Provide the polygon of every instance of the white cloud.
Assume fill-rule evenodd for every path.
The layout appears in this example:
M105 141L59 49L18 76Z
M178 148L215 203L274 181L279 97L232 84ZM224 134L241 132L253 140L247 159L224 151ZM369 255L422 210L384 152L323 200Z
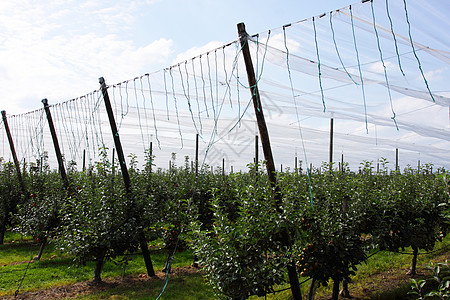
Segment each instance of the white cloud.
M388 61L385 61L383 67L383 62L379 61L370 65L369 70L374 73L380 74L384 74L384 67L386 67L386 71L394 67L394 64Z
M149 5L159 1L112 2L108 1L65 1L57 0L36 2L32 1L17 2L8 0L0 2L0 79L2 83L4 102L0 102L0 109L4 109L13 114L24 112L41 107L40 99L48 97L51 104L75 98L98 88L98 77L103 76L111 84L153 71L161 65L166 65L170 56L173 52L173 41L163 38L139 46L131 39L124 38L134 20L133 14L143 5Z
M172 64L176 64L192 58L197 56L201 54L207 53L207 52L215 49L223 45L223 43L219 41L212 41L203 46L198 47L194 47L184 52L177 55Z
M438 69L436 70L430 71L425 73L425 78L426 76L427 80L441 80L443 79L442 74L445 71L442 69ZM419 79L423 79L422 77Z

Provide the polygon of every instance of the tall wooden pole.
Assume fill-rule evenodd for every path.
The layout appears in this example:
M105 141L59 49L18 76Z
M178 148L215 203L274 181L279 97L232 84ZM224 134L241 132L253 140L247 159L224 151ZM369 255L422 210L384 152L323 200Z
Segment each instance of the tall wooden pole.
M108 116L109 121L113 136L114 144L117 151L117 155L119 160L119 164L121 168L122 175L125 187L127 193L131 193L131 183L123 151L119 135L116 124L107 89L104 78L100 76L99 83L100 83L106 109Z
M114 163L115 159L115 148L113 148L112 159L111 165L112 175L115 176L115 167Z
M296 155L295 158L295 173L298 174L298 159Z
M248 35L245 29L245 24L240 22L237 26L244 60L248 77L248 80L251 91L254 108L256 117L264 155L266 162L266 166L270 183L275 192L276 208L278 212L282 213L281 204L281 196L275 174L275 167L270 142L269 136L265 120L261 101L249 48L248 43ZM290 262L287 267L289 280L290 282L292 295L294 300L301 300L301 292L296 267L294 262ZM282 230L282 243L289 247L291 244L290 238L287 230Z
M258 170L259 154L258 135L255 135L255 163L256 173Z
M334 125L333 118L331 118L330 121L330 137L329 154L329 167L330 171L332 171L333 155L333 143Z
M82 171L85 171L86 155L86 151L84 148L83 153L83 160Z
M398 172L399 170L399 155L398 148L396 148L395 161L395 171Z
M153 151L152 142L150 142L149 157L150 155L149 160L150 160L149 163L150 163L149 166L149 170L150 174L152 172L153 156Z
M195 153L195 175L198 176L199 158L198 160L199 146L199 135L197 132L196 136Z
M27 195L26 191L26 187L22 177L22 174L20 168L20 164L17 158L15 147L7 120L6 113L6 111L2 110L4 111L1 111L3 121L5 128L13 159L17 174L17 175L22 192L25 195Z
M115 146L121 169L122 175L124 181L125 189L129 197L133 197L131 193L131 182L126 164L124 155L119 135L117 128L106 85L104 78L100 76L99 83L100 83L105 105L113 136ZM148 275L153 277L155 274L148 247L144 231L141 226L139 232L139 241L147 271ZM141 225L141 221L139 213L137 211L135 217L137 221L139 227ZM133 200L133 204L137 209L137 206Z
M63 182L63 187L71 194L70 188L71 189L66 172L59 144L51 114L47 99L43 99L42 101L49 125L49 127L51 134L55 150L56 158L57 156L58 166L59 172ZM47 236L44 236L41 240L41 246L38 254L36 260L40 260L47 242ZM47 221L47 224L52 224L58 220L56 215L52 214ZM45 230L51 229L44 227L44 231Z
M42 101L49 125L50 130L57 158L59 170L60 175L63 181L64 186L67 190L69 188L69 184L61 152L59 144L51 114L47 99L43 99Z

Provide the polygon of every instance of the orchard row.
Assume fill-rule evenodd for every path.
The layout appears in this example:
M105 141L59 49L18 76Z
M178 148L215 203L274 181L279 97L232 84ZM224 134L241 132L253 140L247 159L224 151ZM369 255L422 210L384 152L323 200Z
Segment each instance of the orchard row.
M175 159L170 170L152 170L151 159L139 170L134 159L129 168L132 191L125 191L117 162L111 163L104 152L100 161L81 173L69 162L67 171L69 187L65 188L57 170L51 170L44 159L23 167L22 178L27 191L23 193L13 164L5 162L0 163L0 206L1 238L6 230L13 230L32 237L44 247L48 243L53 243L61 250L73 256L78 265L93 260L97 261L93 280L101 280L100 274L104 262L137 251L157 239L163 239L169 254L167 269L175 252L189 246L195 253L196 263L202 266L206 277L218 293L229 298L242 299L254 295L262 296L273 291L277 285L287 282L286 267L290 264L295 264L299 277L312 278L312 286L334 280L334 290L338 290L340 281L347 282L367 256L376 249L391 251L412 247L414 254L410 272L415 273L415 260L419 250L432 250L436 241L446 236L448 225L449 180L444 169L432 174L429 169L407 169L402 173L373 172L372 164L364 161L360 172L354 173L349 170L335 171L326 166L321 170L311 170L308 175L286 172L277 174L278 189L272 189L261 166L249 165L249 172L225 174L205 168L196 175L192 170L187 157L184 166L176 166ZM151 276L151 260L146 265ZM274 193L279 193L281 200L275 200Z

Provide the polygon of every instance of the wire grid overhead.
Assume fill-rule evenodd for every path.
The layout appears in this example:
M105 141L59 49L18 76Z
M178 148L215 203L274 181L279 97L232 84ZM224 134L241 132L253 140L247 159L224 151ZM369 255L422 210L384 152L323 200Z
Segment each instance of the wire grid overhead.
M401 166L431 163L438 167L450 168L449 152L450 144L450 92L446 81L449 77L450 52L449 23L444 13L449 8L445 1L388 0L367 1L254 35L248 38L262 103L276 165L293 168L295 156L302 161L303 168L311 163L317 167L329 159L330 119L334 120L333 153L334 161L340 161L342 155L352 169L357 169L362 161L376 162L382 157L387 159L393 168L395 149L399 149ZM219 167L225 159L226 169L245 170L247 164L253 162L255 154L254 137L258 132L239 41L237 40L164 69L107 86L125 155L133 153L142 166L146 151L152 146L156 166L166 168L174 152L177 157L177 164L182 165L185 156L194 157L196 133L200 141L200 162ZM100 90L50 107L65 161L76 161L80 167L84 154L88 165L98 160L99 148L108 148L111 153L114 145ZM24 114L8 116L19 159L33 162L48 152L50 162L55 166L54 152L45 115L42 109ZM2 147L0 156L10 159L9 147ZM258 159L264 159L261 150Z

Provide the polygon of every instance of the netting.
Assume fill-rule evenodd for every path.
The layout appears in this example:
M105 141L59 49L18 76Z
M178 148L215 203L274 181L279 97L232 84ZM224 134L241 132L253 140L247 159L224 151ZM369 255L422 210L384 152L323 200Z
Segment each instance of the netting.
M446 83L449 73L450 55L449 22L444 13L449 7L445 1L387 0L367 1L254 35L248 39L276 165L293 168L295 157L306 163L318 166L329 159L330 118L334 119L333 161L340 161L342 155L352 169L357 169L362 161L377 161L383 157L393 164L395 160L395 149L399 148L399 163L401 167L415 166L420 162L449 168L450 129L450 91ZM195 157L195 135L199 134L201 163L220 167L224 159L228 170L246 170L246 164L253 162L255 154L254 137L258 133L240 44L237 40L161 70L107 86L125 154L134 153L143 164L145 152L152 146L156 166L166 168L174 152L182 164L184 156ZM65 161L76 161L80 167L84 156L87 164L95 162L100 148L114 149L114 145L101 91L95 91L81 97L50 106ZM48 152L50 163L55 161L47 122L43 109L27 113L8 116L19 159L32 162ZM2 128L3 151L0 155L7 159L11 157Z

